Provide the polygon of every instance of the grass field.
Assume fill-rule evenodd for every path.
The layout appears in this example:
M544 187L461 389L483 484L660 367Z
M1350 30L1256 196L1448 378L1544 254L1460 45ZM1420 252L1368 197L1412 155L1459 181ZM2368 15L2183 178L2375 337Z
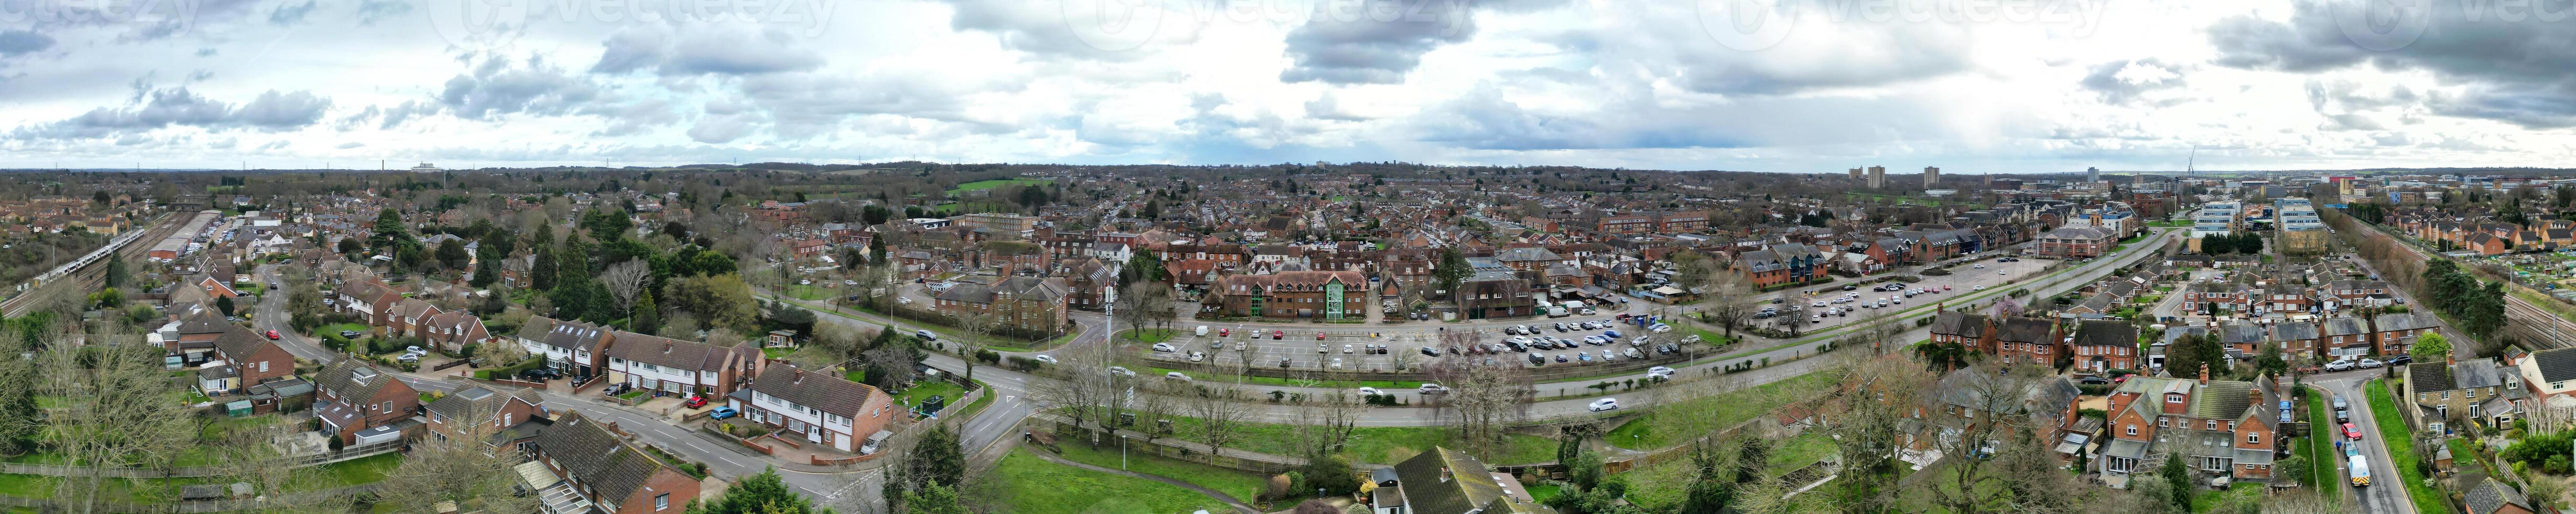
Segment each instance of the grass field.
M2342 476L2338 468L2343 458L2334 448L2326 422L2331 420L2332 412L2327 400L2328 396L2321 391L2312 391L2309 400L2309 418L2312 428L2304 442L2311 462L2311 487L2323 488L2342 486ZM2342 498L2342 494L2321 494L2329 505L2338 505Z
M964 392L962 387L944 380L925 380L906 390L901 394L895 395L899 405L909 407L916 406L934 396L940 396L946 401L952 402L962 397Z
M1709 409L1719 413L1718 426L1728 426L1745 421L1785 404L1786 392L1811 391L1820 393L1832 385L1833 377L1819 373L1809 373L1773 383L1692 399L1675 405L1660 407L1656 410L1679 408L1697 410ZM1676 428L1664 425L1655 414L1651 413L1625 423L1606 434L1604 440L1618 447L1635 450L1648 450L1665 447L1681 442L1670 437Z
M2398 414L2396 402L2384 386L2385 379L2374 379L2368 383L2366 393L2372 409L2372 416L2393 462L2387 467L2393 467L2398 473L2396 477L2405 487L2417 512L2448 512L2443 493L2425 484L2423 475L2417 467L2418 455L2414 450L2413 431Z
M1356 427L1342 454L1358 463L1393 464L1440 445L1459 450L1467 445L1455 439L1447 427ZM1248 451L1293 457L1301 452L1296 448L1295 425L1253 423L1242 426L1227 447ZM1556 440L1528 435L1508 434L1502 450L1480 457L1489 464L1522 464L1554 461ZM1173 416L1175 436L1194 440L1201 432L1197 418Z
M1678 509L1686 486L1692 479L1689 459L1671 459L1664 462L1638 467L1623 475L1630 486L1628 500L1650 512L1670 512ZM1808 433L1791 437L1770 454L1768 469L1774 472L1786 473L1816 462L1835 449L1830 440L1822 434ZM1822 498L1819 494L1800 495L1802 499ZM1820 510L1793 509L1788 512L1808 512ZM1539 492L1533 487L1532 496L1539 496Z
M1028 514L1125 513L1184 513L1199 510L1226 512L1232 510L1219 501L1180 487L1140 478L1099 473L1046 461L1028 453L1028 449L1017 449L1006 456L992 472L1009 503L1008 511Z
M1125 470L1177 479L1230 495L1249 504L1266 486L1264 478L1254 473L1131 452L1125 458ZM1067 442L1057 446L1064 451L1059 455L1068 460L1114 469L1121 469L1120 449L1112 443L1095 449L1086 443Z
M775 359L784 359L796 352L796 348L762 348L762 352L766 358Z
M1177 329L1169 329L1147 328L1136 330L1126 330L1118 332L1120 339L1148 344L1165 342L1181 332Z
M787 287L788 294L799 299L811 301L818 301L827 300L833 297L833 291L823 287L811 285L792 285Z
M1029 185L1050 184L1052 180L1020 179L997 179L963 183L947 192L952 195L968 191L977 191L991 189L1005 185Z

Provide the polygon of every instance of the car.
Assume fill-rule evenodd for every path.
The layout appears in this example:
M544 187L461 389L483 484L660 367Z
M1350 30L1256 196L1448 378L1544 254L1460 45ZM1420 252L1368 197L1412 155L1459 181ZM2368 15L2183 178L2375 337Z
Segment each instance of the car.
M1345 344L1342 348L1342 353L1346 354L1355 353L1356 349L1356 346L1351 344Z
M1541 366L1545 364L1546 360L1543 354L1531 353L1526 356L1530 366Z
M2079 384L2090 385L2107 385L2112 382L2109 378L2096 375L2092 376L2087 376L2079 377L2077 381Z
M1059 361L1054 357L1050 355L1037 355L1032 358L1038 362L1042 362L1050 365L1059 364Z
M2337 422L2349 421L2349 412L2351 411L2338 409L2339 410L2335 410L2335 418Z
M1977 264L1972 266L1973 269L1983 269L1987 267L1985 264Z
M273 340L278 340L281 336L279 332L275 330L268 330L264 332L264 336L268 339Z
M1588 307L1580 309L1579 314L1582 315L1588 316L1597 314L1597 310Z
M405 350L407 353L418 354L426 353L426 350L419 346L407 346Z
M1110 366L1109 369L1110 374L1121 377L1132 378L1136 376L1136 373L1122 366Z
M1217 331L1219 337L1227 337L1230 333L1230 329L1224 328L1219 328Z
M1318 346L1318 354L1326 354L1330 353L1328 347L1328 345L1319 343Z
M931 341L935 341L939 340L939 336L935 333L927 330L916 330L914 336L920 339Z
M704 396L692 395L684 401L684 407L691 408L699 408L707 405L707 400Z
M1890 298L1884 301L1895 305L1902 305L1902 298Z
M1569 358L1564 354L1556 354L1554 357L1555 362L1562 363L1569 362Z
M2000 275L2008 275L2008 272L2004 270L1998 270L1997 274Z
M2334 395L2331 399L2331 405L2333 409L2338 411L2345 410L2349 407L2346 398L2341 395Z
M1592 402L1588 407L1589 412L1599 412L1618 409L1619 405L1615 398L1604 398Z
M712 410L708 416L712 419L726 419L740 414L736 409L730 406L719 406Z
M1168 343L1156 343L1152 345L1152 350L1156 352L1174 353L1179 351L1178 347Z
M1828 306L1828 302L1824 301L1817 301L1812 303L1811 307L1822 308Z
M1279 362L1278 367L1283 368L1289 368L1291 365L1291 359L1287 357L1282 357Z
M1940 287L1940 291L1948 291L1952 289L1952 287L1948 285L1943 285Z
M364 332L353 330L343 330L338 334L345 338L353 338L358 337L364 334Z
M1168 379L1183 381L1189 381L1192 379L1187 375L1177 371L1173 371L1171 372L1167 372L1164 376Z
M1189 360L1192 362L1203 362L1206 357L1206 353L1193 351L1189 355Z
M1326 339L1326 334L1320 331L1316 333L1317 337L1317 340L1321 341Z
M1649 332L1654 333L1667 333L1673 330L1671 326L1664 324L1658 324L1649 328Z
M1972 291L1982 291L1988 287L1984 285L1977 285L1972 288Z
M1663 366L1652 366L1647 371L1648 376L1659 376L1669 378L1670 375L1674 374L1675 369Z
M1584 362L1591 362L1593 359L1589 353L1579 352L1580 351L1574 353L1577 361Z
M2325 365L2324 369L2328 371L2344 371L2354 369L2355 363L2349 360L2336 360Z
M1504 329L1504 332L1508 335L1518 335L1522 334L1519 326L1509 326Z
M1419 352L1426 356L1436 357L1441 355L1440 351L1432 347L1425 346L1419 348Z
M1613 339L1619 338L1623 337L1622 333L1616 330L1606 330L1603 335Z
M2391 366L2401 365L2411 363L2411 355L2397 355L2385 361L2385 364Z
M1843 291L1852 291L1857 289L1857 285L1847 285L1843 287Z
M2362 439L2362 435L2354 424L2345 421L2341 426L2344 436L2351 440L2356 441Z
M2363 369L2370 369L2382 367L2384 364L2380 361L2375 359L2365 358L2358 361L2357 367Z
M1369 396L1374 396L1382 394L1380 391L1372 387L1360 387L1357 391L1361 394Z
M397 357L396 360L400 362L417 362L422 358L424 354L414 353L406 353Z
M1447 388L1435 383L1423 383L1418 388L1419 394L1443 394L1448 392Z
M1274 340L1284 340L1284 331L1278 330L1274 330L1273 336Z
M2118 257L2119 253L2117 252L2113 252L2108 255L2110 257Z
M1623 350L1619 354L1625 356L1632 360L1640 359L1644 359L1644 354L1635 348L1631 347Z

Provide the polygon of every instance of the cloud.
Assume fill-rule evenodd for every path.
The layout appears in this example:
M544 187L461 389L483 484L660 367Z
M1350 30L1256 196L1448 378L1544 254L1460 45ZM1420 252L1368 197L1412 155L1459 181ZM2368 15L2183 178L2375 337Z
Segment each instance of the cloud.
M410 13L413 9L412 5L402 0L362 0L359 4L357 11L361 25L372 25L381 20L390 17Z
M810 70L825 63L821 55L800 45L795 38L783 31L773 29L758 31L688 25L686 34L673 34L664 28L648 27L621 31L607 39L601 59L589 69L594 73L620 74L641 71L652 71L664 76L716 75L748 75Z
M56 43L56 39L48 35L26 30L7 30L0 32L0 57L12 57L45 50L53 47Z
M330 104L329 100L308 91L286 93L270 90L238 108L228 103L203 97L181 87L148 91L143 95L149 99L124 107L100 107L69 119L44 124L18 127L11 136L22 139L65 139L98 138L121 135L128 136L172 126L198 127L210 130L246 129L274 132L297 130L317 122Z
M268 20L270 24L280 26L289 26L303 21L318 5L316 1L308 1L301 5L279 5L271 10Z
M2113 61L2096 65L2080 83L2083 87L2100 95L2107 104L2129 104L2152 92L2182 87L2186 68L2154 58L2141 59ZM2180 99L2167 99L2155 105L2168 105Z
M511 114L556 115L575 110L602 95L600 86L548 64L539 57L530 57L524 67L513 67L507 57L489 57L470 73L457 75L446 82L437 99L458 117L479 120Z
M335 148L342 149L352 149L366 146L365 143L354 141L348 141L335 146Z
M950 28L957 31L971 31L992 34L1002 47L1047 59L1064 58L1123 62L1149 58L1162 46L1194 40L1200 29L1191 9L1172 9L1178 2L1135 2L1119 0L941 0L952 8Z
M1452 0L1360 0L1317 3L1311 19L1286 35L1287 52L1294 64L1279 75L1282 82L1322 82L1336 84L1392 84L1404 82L1405 75L1419 65L1423 55L1444 45L1466 41L1476 33L1472 10L1463 2Z
M2225 20L2209 29L2211 43L2220 53L2212 62L2229 67L2302 73L2367 67L2382 72L2416 70L2430 73L2453 90L2449 94L2428 99L2432 113L2446 116L2493 120L2533 129L2576 127L2576 65L2576 33L2550 16L2495 2L2424 2L2426 8L2407 11L2388 21L2401 30L2382 33L2370 26L2348 26L2338 18L2360 16L2355 6L2319 0L2299 0L2285 22L2245 16ZM2531 9L2566 9L2565 3L2531 3ZM2420 37L2409 29L2421 27Z

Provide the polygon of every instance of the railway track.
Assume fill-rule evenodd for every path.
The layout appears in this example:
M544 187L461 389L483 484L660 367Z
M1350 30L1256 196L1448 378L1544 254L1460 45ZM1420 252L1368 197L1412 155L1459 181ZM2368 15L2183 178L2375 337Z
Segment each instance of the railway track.
M131 261L143 258L151 246L150 242L157 242L170 236L181 225L179 216L164 213L143 236L129 240L115 251L117 258ZM35 289L65 285L76 291L89 292L101 289L103 285L103 273L107 259L97 259L65 276L46 283L37 285ZM39 296L32 289L29 294L23 294L0 302L0 316L15 317L24 315L35 306L34 299Z

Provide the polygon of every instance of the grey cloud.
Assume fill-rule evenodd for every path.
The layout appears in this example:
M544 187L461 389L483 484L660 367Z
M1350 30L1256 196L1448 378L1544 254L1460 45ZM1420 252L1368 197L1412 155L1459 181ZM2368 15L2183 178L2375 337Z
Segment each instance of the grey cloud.
M512 67L506 57L493 57L476 67L471 74L460 74L446 82L438 100L458 117L478 120L510 114L555 115L576 109L600 96L600 86L547 64L540 58L530 58L525 67Z
M702 30L676 35L652 28L620 31L607 40L601 59L589 70L595 73L615 74L649 70L665 76L682 76L708 74L747 75L809 70L820 66L824 61L822 56L803 46L784 31L770 30L753 33L718 29Z
M228 137L223 139L211 142L208 144L207 148L220 150L223 149L230 149L236 147L238 143L238 138Z
M0 57L11 57L46 50L56 45L56 40L51 36L27 30L8 30L0 32Z
M2320 0L2301 0L2285 22L2243 17L2227 20L2210 29L2211 42L2221 53L2213 62L2230 67L2309 72L2367 65L2382 71L2420 70L2433 74L2444 84L2459 87L2458 94L2429 98L2426 104L2436 115L2497 120L2533 129L2576 127L2576 65L2576 31L2567 30L2565 23L2527 12L2521 19L2507 20L2510 8L2494 2L2426 1L2429 11L2413 12L2404 21L2425 23L2423 35L2387 51L2373 51L2356 44L2350 34L2371 35L2367 27L2354 27L2350 33L2337 22L2338 10L2354 7ZM2534 2L2564 12L2566 2Z
M268 20L272 25L286 26L301 22L319 5L316 1L308 1L301 5L279 5L271 10Z
M414 118L436 114L443 109L440 105L415 101L407 101L400 104L389 106L369 106L361 111L342 118L336 122L336 128L343 131L351 130L371 122L377 123L376 128L389 131Z
M952 7L951 28L960 31L975 31L993 34L1004 47L1044 57L1066 57L1114 61L1133 60L1147 53L1138 51L1106 50L1084 39L1072 30L1067 2L1091 2L1095 0L944 0ZM1131 30L1154 31L1148 34L1177 33L1192 30L1191 21L1178 14L1164 14L1149 11L1134 20L1138 25Z
M366 144L361 142L351 141L339 144L334 148L343 149L352 149L366 146Z
M1338 104L1337 96L1332 91L1327 91L1316 99L1303 104L1307 117L1311 118L1338 121L1366 121L1370 118L1345 111Z
M128 136L170 126L192 126L210 130L251 129L274 132L301 128L316 123L330 104L328 99L303 91L284 93L272 90L237 108L228 103L203 97L182 87L148 92L146 100L124 108L101 107L71 118L46 124L23 126L12 132L12 136L23 139L62 139L95 138L123 135Z
M196 57L208 57L216 55L219 51L213 47L203 47L194 52Z
M610 123L592 135L603 137L612 137L639 134L648 130L677 123L680 118L668 101L657 99L649 99L621 105L594 105L581 111L581 114L600 116Z
M371 25L385 18L410 13L413 9L412 5L402 0L387 0L383 1L369 0L362 0L359 4L357 11L362 25Z
M1466 41L1474 35L1473 9L1456 0L1359 0L1318 3L1313 18L1287 34L1286 43L1293 65L1279 76L1284 83L1314 81L1337 84L1391 84L1404 82L1404 75L1416 67L1424 54L1445 45Z
M2107 104L2128 104L2141 99L2141 96L2156 91L2177 88L2183 85L2186 68L2154 58L2113 61L2097 65L2079 82L2082 86L2099 94ZM2180 100L2169 99L2156 104L2169 105ZM2168 77L2159 74L2173 75Z

